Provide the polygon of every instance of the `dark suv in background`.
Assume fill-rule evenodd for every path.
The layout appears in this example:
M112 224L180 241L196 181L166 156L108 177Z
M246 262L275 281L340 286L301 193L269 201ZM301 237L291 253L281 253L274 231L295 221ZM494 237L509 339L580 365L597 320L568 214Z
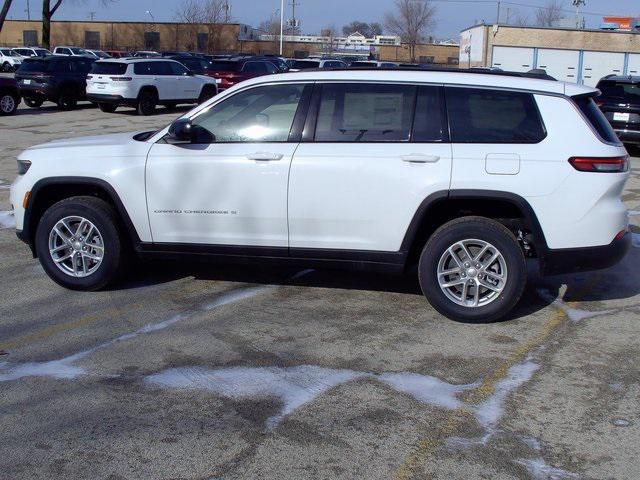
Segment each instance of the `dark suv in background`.
M34 108L40 107L44 101L48 100L56 103L61 110L70 110L76 107L78 101L86 99L86 78L91 69L94 59L87 57L57 56L25 59L15 76L19 86L21 95L28 106Z
M606 76L598 83L597 88L603 93L595 100L622 142L626 144L640 145L640 76Z
M20 96L17 82L12 78L0 77L0 115L12 115L15 113L20 102Z

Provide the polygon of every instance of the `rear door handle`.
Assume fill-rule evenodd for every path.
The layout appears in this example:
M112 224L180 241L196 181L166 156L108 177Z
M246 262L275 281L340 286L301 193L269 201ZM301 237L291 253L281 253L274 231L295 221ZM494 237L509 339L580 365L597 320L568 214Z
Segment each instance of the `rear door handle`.
M401 156L402 161L410 163L434 163L440 161L440 156L433 155L417 154L410 154L408 155Z
M247 159L258 161L277 161L282 159L284 155L283 154L267 152L255 152L255 153L247 155Z

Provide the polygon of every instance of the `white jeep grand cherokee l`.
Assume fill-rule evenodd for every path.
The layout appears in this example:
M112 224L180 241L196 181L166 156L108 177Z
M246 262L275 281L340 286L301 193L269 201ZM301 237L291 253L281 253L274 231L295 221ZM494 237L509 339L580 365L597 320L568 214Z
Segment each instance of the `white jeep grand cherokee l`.
M96 61L87 77L87 99L98 104L101 111L114 112L118 106L123 105L135 107L140 115L152 115L157 105L161 104L171 108L179 104L202 103L216 95L218 91L215 79L206 76L194 74L179 62L167 59L135 58L121 58Z
M466 321L491 321L505 316L521 298L527 277L525 258L537 258L543 274L604 268L619 262L629 249L628 217L620 196L630 171L628 155L592 99L599 91L572 84L500 75L451 72L352 70L285 74L247 80L193 110L159 131L61 140L29 149L18 157L20 174L11 191L19 238L27 242L52 280L70 289L95 290L109 285L127 264L124 255L157 256L207 254L216 259L288 262L310 265L369 267L400 271L417 264L423 294L439 312L451 318Z

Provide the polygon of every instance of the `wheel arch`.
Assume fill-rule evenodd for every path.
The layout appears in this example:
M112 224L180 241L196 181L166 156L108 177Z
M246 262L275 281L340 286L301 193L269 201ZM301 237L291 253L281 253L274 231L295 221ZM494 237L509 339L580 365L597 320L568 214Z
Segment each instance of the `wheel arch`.
M40 180L32 187L25 210L23 228L21 238L28 243L35 258L36 254L34 246L35 235L40 218L50 206L63 199L78 196L91 196L99 198L105 201L114 208L131 245L135 247L140 243L140 237L124 205L115 189L109 183L102 179L87 177L53 177Z
M144 84L146 85L141 86L138 92L137 98L138 98L145 92L151 92L155 94L157 99L159 99L159 93L156 86L154 85Z
M537 217L533 209L526 199L516 194L504 191L460 189L433 193L424 200L417 209L404 237L400 250L405 256L407 265L415 264L425 243L438 228L448 221L461 216L473 215L496 219L508 227L520 226L530 233L532 238L536 256L543 262L548 248L544 234Z

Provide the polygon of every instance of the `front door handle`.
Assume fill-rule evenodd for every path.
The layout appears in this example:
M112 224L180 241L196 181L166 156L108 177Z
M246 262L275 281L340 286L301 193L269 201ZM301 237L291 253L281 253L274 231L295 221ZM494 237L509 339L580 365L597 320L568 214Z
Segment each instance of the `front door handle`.
M277 161L282 159L284 155L283 154L267 152L255 152L255 153L247 155L247 159L258 161Z
M410 154L408 155L401 156L402 161L410 163L434 163L440 161L440 156L433 155L417 154Z

